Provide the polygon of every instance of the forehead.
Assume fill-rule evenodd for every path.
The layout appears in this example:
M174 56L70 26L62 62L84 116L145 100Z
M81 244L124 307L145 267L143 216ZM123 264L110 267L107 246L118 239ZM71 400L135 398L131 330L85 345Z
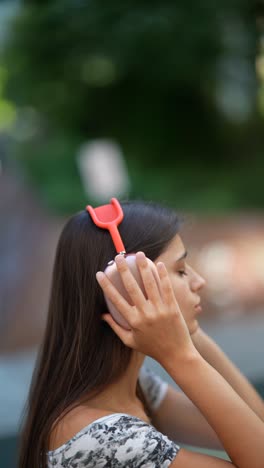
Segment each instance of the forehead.
M168 245L165 251L159 256L157 260L162 261L166 261L170 259L175 261L178 258L185 252L185 247L181 238L179 234L177 234L171 241Z

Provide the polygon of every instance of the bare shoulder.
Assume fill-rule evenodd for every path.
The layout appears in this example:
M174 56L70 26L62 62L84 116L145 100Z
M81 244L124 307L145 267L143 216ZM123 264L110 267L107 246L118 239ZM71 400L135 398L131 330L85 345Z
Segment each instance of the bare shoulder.
M64 444L68 441L84 428L98 419L102 417L107 416L113 412L102 409L89 407L85 405L79 405L69 411L56 422L54 424L51 431L49 441L49 450L54 450Z
M227 468L236 467L232 463L215 457L202 454L196 452L192 452L187 449L181 448L176 457L169 466L172 468L194 468L192 467L199 468Z

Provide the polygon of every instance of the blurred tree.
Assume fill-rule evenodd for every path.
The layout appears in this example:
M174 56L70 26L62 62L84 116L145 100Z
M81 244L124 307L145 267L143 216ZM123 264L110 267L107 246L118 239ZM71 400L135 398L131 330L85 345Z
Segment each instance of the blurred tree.
M13 24L4 56L9 75L7 96L15 101L21 112L14 134L19 134L20 144L18 152L52 204L63 211L78 205L83 194L78 188L78 175L73 168L73 158L78 145L84 140L104 137L116 139L123 148L132 179L134 194L174 202L183 208L202 209L252 207L264 207L264 193L262 189L262 122L257 110L257 80L255 74L255 62L258 39L256 25L257 3L247 0L222 0L216 4L210 0L170 1L92 0L88 1L74 0L26 0L23 4ZM72 179L76 191L71 197L62 190L64 183L68 185ZM54 162L55 154L60 154L59 163ZM60 179L56 178L55 165L60 172ZM30 136L23 138L23 132Z

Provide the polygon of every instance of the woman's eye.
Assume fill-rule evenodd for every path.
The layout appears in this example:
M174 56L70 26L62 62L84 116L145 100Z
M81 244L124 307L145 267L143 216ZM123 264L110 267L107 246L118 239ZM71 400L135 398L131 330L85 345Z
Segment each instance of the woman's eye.
M179 275L182 276L187 276L187 272L184 270L178 270Z

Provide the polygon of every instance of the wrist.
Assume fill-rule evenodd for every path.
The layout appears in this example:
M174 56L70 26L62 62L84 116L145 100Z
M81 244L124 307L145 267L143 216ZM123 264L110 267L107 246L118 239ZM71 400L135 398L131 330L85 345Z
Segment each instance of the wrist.
M166 357L160 363L173 379L178 378L183 372L192 372L192 370L199 362L204 361L202 357L194 346L188 350L183 354L176 351L170 355L166 355Z

